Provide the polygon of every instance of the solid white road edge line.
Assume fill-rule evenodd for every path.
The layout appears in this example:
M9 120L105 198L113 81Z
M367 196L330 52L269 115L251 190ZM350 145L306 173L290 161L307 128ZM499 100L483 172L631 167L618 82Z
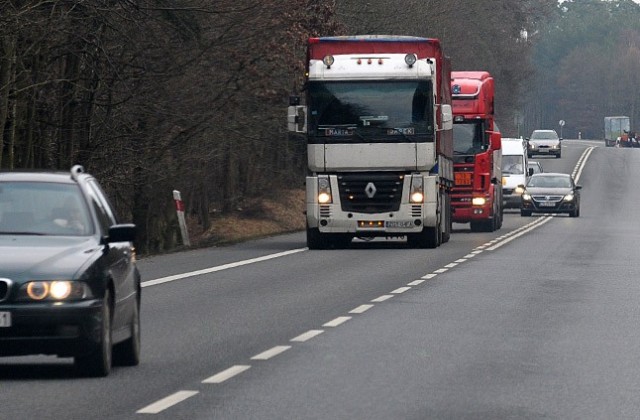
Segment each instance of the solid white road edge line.
M300 248L260 257L217 266L195 271L169 276L142 282L141 287L147 287L169 282L183 279L196 276L224 270L264 261L289 255L301 252L308 250L308 248Z

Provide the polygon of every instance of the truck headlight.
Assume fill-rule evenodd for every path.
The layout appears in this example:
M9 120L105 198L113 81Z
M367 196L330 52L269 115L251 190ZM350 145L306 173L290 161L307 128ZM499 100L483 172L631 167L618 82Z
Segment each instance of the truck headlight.
M472 201L472 205L477 206L484 206L486 203L486 198L484 197L473 197Z
M317 199L319 204L327 204L332 203L332 195L331 190L330 181L328 176L318 176L318 194Z
M422 176L418 175L413 175L411 179L410 199L410 203L418 204L424 202L424 181Z

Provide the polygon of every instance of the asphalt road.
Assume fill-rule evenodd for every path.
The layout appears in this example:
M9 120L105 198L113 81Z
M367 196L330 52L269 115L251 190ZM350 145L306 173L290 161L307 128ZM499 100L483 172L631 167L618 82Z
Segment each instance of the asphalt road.
M604 148L601 142L565 140L562 159L539 158L546 171L573 172L583 186L580 218L540 216L523 219L515 210L507 213L502 230L491 233L471 233L466 225L455 225L451 241L435 250L413 250L398 242L357 243L349 250L307 251L302 232L228 247L204 249L143 259L139 263L144 280L142 319L142 363L136 368L115 368L109 378L76 378L69 359L38 357L0 359L0 419L354 419L640 418L639 335L637 239L640 235L635 209L640 201L640 191L633 182L640 177L640 150Z

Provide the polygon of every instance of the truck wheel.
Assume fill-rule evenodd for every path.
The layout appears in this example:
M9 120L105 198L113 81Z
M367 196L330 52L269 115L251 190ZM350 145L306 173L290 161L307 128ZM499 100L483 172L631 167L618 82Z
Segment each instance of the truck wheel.
M307 247L311 250L316 250L327 249L328 245L328 242L324 236L319 230L318 228L311 228L307 227L306 234L307 243Z
M424 227L422 232L407 235L407 239L408 245L412 248L426 248L431 249L436 248L439 244L439 227L438 226L434 227Z

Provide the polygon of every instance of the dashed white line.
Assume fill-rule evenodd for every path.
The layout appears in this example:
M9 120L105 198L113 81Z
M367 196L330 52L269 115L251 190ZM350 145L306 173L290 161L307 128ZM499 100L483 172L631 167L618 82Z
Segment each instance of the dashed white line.
M377 303L385 301L393 297L393 295L383 295L379 297L372 300L371 301L371 302L375 302Z
M157 414L168 408L181 402L199 393L197 391L179 391L158 401L143 408L137 411L137 413L146 414Z
M394 290L389 293L396 294L400 294L405 292L411 289L411 287L401 287L399 288Z
M444 266L444 267L448 268L452 268L458 265L458 263L453 262L455 263L450 263Z
M437 276L439 274L430 273L432 274L428 274L422 277L424 279L431 279Z
M368 310L372 308L375 305L367 304L363 304L365 305L360 305L360 306L348 312L354 314L359 314L363 313Z
M291 348L291 346L276 346L272 348L259 354L252 357L251 356L251 360L267 360L278 355Z
M462 258L455 261L455 263L462 263L468 260L465 258L467 257L463 258Z
M422 279L418 279L420 280L415 280L407 284L409 286L417 286L426 281Z
M323 323L323 327L335 327L340 325L351 319L351 317L346 316L336 317L335 319L324 324Z
M252 366L246 365L235 365L208 378L202 381L202 383L207 383L218 384L223 382L249 369Z
M295 342L304 342L309 340L323 333L325 331L323 330L310 330L298 336L290 340L290 341Z
M142 288L183 279L196 276L224 270L238 267L285 256L305 251L309 248L299 248L278 253L241 261L208 268L200 270L174 275L151 280L145 281L141 283Z
M434 273L436 273L440 274L445 272L449 270L446 268L440 268L442 269L434 270Z
M469 254L464 256L465 259L469 259L474 257L478 254Z

